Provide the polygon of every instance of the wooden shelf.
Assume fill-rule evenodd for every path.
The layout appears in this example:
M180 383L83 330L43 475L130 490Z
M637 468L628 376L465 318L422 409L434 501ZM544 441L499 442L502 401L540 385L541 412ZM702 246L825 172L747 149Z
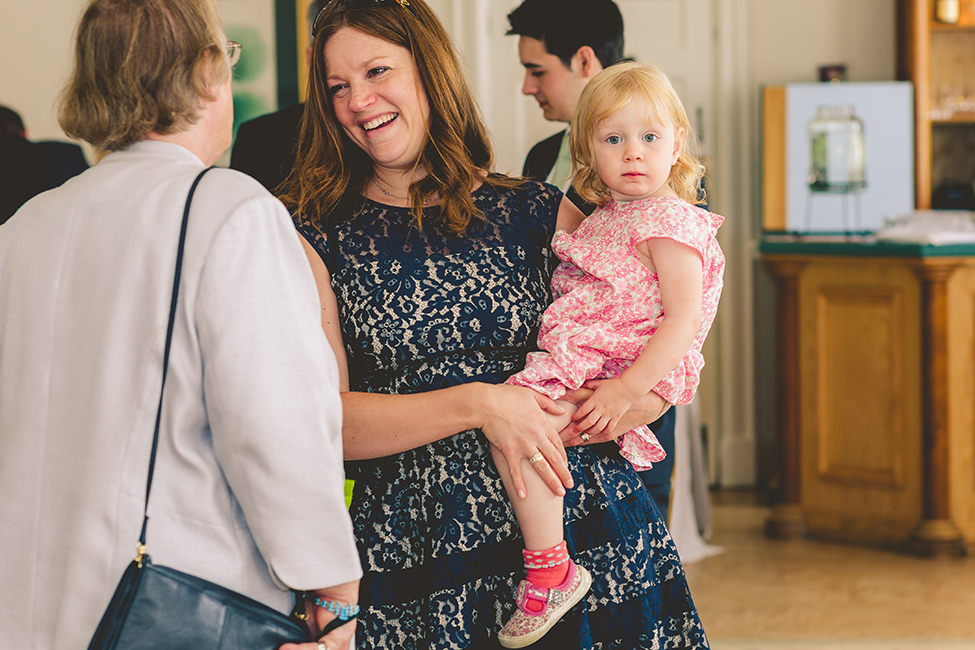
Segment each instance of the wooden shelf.
M966 147L953 145L944 138L948 128L975 124L975 112L956 113L947 118L933 117L932 97L945 91L963 93L975 86L975 1L964 0L961 4L958 24L939 23L934 20L936 0L897 0L898 8L897 34L898 38L898 79L912 81L915 88L915 191L917 209L930 209L932 189L944 181L945 169L970 169L971 161Z
M975 124L975 112L958 112L947 118L930 119L933 125L968 125Z
M931 31L936 32L969 31L975 30L975 19L970 19L969 21L963 24L961 21L955 24L950 24L933 21L930 24Z

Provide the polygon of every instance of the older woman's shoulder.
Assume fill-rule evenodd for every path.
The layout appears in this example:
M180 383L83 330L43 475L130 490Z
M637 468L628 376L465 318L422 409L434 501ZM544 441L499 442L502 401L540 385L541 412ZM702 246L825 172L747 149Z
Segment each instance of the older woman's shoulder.
M242 198L264 198L268 197L275 198L273 194L266 189L259 181L247 174L230 168L216 168L209 175L216 177L222 185L228 189L232 189L240 193Z
M278 198L270 192L258 181L252 177L242 172L227 168L216 168L207 174L205 181L208 190L207 194L222 196L229 206L249 204L254 207L263 206L262 210L267 209L288 214L287 210Z
M212 168L201 180L193 197L193 204L201 209L200 215L206 213L208 222L212 224L226 223L228 220L236 222L258 220L278 221L291 223L291 216L282 202L276 197L265 189L263 185L251 177L235 170L224 168Z

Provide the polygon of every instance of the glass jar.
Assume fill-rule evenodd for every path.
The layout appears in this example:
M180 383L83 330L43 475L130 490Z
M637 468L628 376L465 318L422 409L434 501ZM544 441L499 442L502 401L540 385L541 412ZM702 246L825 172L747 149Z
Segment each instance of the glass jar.
M936 19L942 23L953 24L958 23L960 11L960 0L937 0L936 5Z
M856 192L866 188L864 131L862 121L854 114L853 106L820 106L814 119L809 123L808 130L810 141L810 169L808 183L811 191L826 192Z

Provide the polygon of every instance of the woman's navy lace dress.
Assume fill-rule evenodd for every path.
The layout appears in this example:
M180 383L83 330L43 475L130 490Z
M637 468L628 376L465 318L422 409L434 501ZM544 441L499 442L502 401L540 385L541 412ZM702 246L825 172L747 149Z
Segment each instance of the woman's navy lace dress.
M343 222L314 225L298 216L295 224L321 255L330 272L339 307L353 391L392 393L421 392L472 381L499 383L524 365L526 353L533 349L541 314L550 299L551 239L562 194L550 186L531 182L513 191L483 185L473 196L488 221L474 221L464 239L443 234L434 222L438 209L430 210L421 233L407 210L361 200L352 201ZM358 648L423 650L499 648L495 636L514 608L513 592L524 573L519 530L483 434L474 429L399 455L347 465L348 476L356 481L351 510L365 576L361 580ZM675 547L636 472L619 456L616 443L569 449L568 455L575 486L565 497L566 538L573 559L591 571L594 581L591 592L532 649L708 648L706 637L691 599Z

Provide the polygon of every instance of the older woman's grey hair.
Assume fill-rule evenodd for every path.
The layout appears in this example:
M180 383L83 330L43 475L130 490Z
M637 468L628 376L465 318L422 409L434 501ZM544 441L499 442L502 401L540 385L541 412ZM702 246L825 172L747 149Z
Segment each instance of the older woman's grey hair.
M230 73L229 58L224 54L225 42L213 0L90 0L79 24L72 73L59 101L59 123L68 135L85 140L98 149L112 151L123 149L153 132L165 134L181 131L198 119L203 101L214 98L211 90L220 85Z

